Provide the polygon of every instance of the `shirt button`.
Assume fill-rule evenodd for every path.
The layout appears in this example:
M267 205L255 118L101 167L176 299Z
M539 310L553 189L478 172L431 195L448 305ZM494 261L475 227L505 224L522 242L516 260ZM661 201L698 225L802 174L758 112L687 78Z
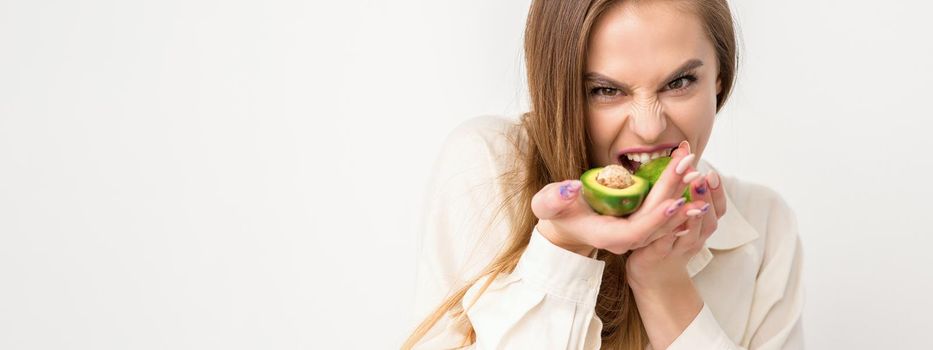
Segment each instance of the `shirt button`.
M590 288L594 288L597 286L598 282L598 280L594 279L589 279L588 278L587 283Z

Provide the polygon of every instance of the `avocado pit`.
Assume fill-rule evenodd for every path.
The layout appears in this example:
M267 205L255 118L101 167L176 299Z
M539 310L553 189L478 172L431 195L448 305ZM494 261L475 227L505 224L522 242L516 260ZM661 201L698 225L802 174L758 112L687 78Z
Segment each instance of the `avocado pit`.
M613 164L605 167L597 174L596 181L607 187L617 189L623 189L633 185L635 181L632 176L632 173L622 166Z

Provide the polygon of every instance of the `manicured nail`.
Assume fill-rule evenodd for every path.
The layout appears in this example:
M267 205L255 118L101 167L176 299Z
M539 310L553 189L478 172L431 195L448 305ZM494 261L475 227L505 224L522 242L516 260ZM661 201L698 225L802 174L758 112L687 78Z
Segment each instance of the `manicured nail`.
M684 184L689 184L696 179L701 176L699 172L698 171L694 171L684 176L683 181Z
M564 184L559 187L559 192L562 199L569 199L581 188L581 184L575 181L571 181L571 182Z
M668 208L665 213L667 216L671 216L676 210L682 206L683 206L687 199L683 197L679 199Z
M686 170L691 164L691 163L695 157L693 153L689 154L683 158L681 160L677 165L675 169L675 172L679 175L683 174Z
M700 215L704 212L700 209L695 208L688 211L687 211L686 215L690 217L695 217Z
M706 213L709 209L712 206L710 205L712 204L708 203L699 209L704 213Z
M571 197L570 184L564 184L560 186L559 191L560 197L563 199L568 199Z
M579 180L571 180L570 185L570 189L571 191L575 191L579 190L582 186L582 182Z
M699 195L704 195L707 191L706 184L704 183L697 187L695 188L695 192Z
M678 148L684 148L687 152L688 154L691 153L689 142L685 140L683 140L678 146Z
M712 190L718 189L721 183L719 175L714 171L716 170L711 170L709 174L707 176L707 182L709 183L710 189L714 189Z
M678 232L678 233L675 234L676 237L679 237L687 234L691 231L689 229Z

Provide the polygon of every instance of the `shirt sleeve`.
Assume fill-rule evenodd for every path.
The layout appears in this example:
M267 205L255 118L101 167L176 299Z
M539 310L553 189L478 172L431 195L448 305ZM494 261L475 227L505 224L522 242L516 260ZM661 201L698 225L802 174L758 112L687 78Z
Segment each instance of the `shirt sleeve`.
M602 324L594 312L605 262L582 256L554 245L534 229L529 244L512 273L498 276L480 296L479 292L487 279L481 279L468 290L461 303L476 333L476 342L467 349L599 349ZM444 346L454 346L463 339L456 326L449 327L420 345L415 349L435 349Z
M493 259L507 239L509 221L504 217L499 221L493 220L493 210L503 199L496 180L502 163L499 141L475 130L489 125L473 121L456 129L447 139L435 164L425 200L420 232L415 308L416 324L439 306L450 293L463 286ZM469 349L598 349L602 325L595 313L595 305L605 262L579 255L554 245L533 229L528 245L512 273L497 275L485 291L480 290L489 277L479 280L469 288L460 305L466 312L468 321L476 333L476 341ZM463 323L447 314L415 345L415 349L450 349L462 345L467 333Z
M720 349L724 350L747 349L765 350L790 349L803 349L802 311L804 304L804 291L802 280L803 249L798 234L797 222L794 213L782 198L775 195L767 227L764 257L757 280L746 334L739 344L734 343L723 330L706 304L685 331L669 346L667 350L704 349Z
M470 278L475 277L485 265L491 261L506 238L508 221L492 222L495 203L501 200L500 189L495 180L499 172L495 143L486 139L483 130L489 126L489 119L472 119L458 126L447 136L433 165L426 189L419 220L414 315L417 323L438 307L448 294L464 286Z

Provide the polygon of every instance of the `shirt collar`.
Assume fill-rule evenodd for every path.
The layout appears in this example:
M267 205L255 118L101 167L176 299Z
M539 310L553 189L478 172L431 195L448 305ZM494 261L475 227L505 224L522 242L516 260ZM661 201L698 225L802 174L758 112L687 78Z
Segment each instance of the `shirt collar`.
M716 230L707 240L704 247L688 262L687 268L690 276L694 276L706 266L713 257L711 250L724 250L733 249L758 238L759 233L736 208L730 194L733 181L724 177L720 171L701 158L696 168L702 173L707 173L711 170L715 170L720 176L726 199L727 211L719 219Z

